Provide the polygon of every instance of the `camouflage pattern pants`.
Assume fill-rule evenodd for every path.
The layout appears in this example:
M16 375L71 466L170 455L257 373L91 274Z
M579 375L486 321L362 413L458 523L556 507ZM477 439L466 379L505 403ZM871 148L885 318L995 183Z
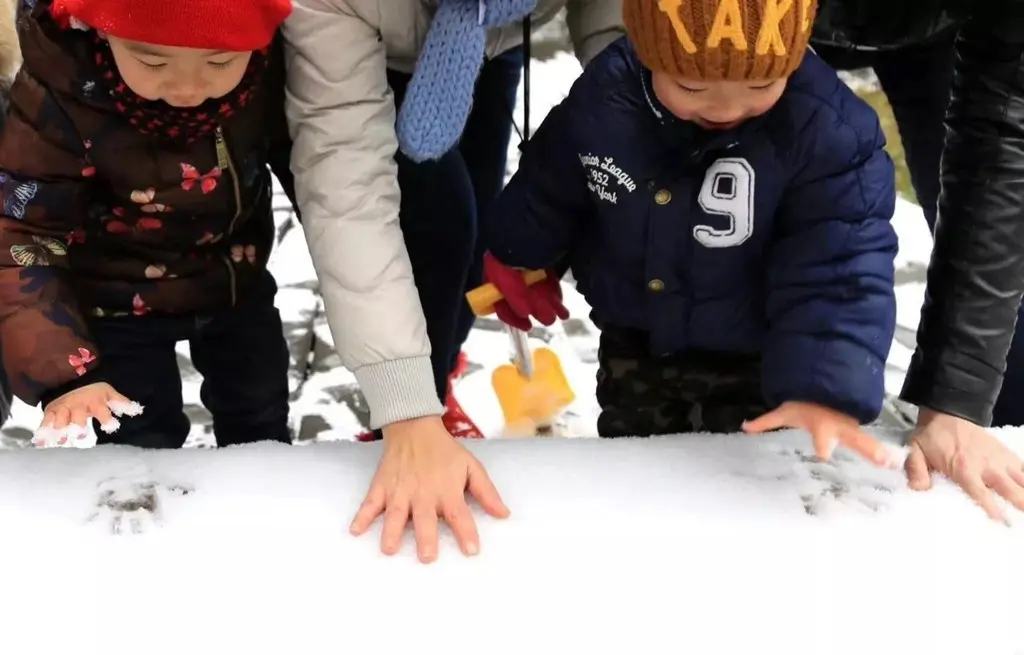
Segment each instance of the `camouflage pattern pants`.
M760 355L690 351L663 357L649 355L647 332L607 326L602 329L598 356L597 399L601 409L597 425L600 437L646 436L692 432L734 433L741 430L742 423L767 411L761 392Z

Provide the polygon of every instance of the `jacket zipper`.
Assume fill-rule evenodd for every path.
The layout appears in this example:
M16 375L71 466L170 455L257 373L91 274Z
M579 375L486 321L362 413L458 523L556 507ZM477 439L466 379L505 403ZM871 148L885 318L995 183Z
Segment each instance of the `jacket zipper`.
M237 170L233 165L222 127L218 126L215 133L215 143L218 166L221 170L229 173L232 181L235 201L235 211L227 230L227 234L231 235L242 210L241 193ZM227 255L221 255L228 269L230 281L231 303L233 307L237 302L237 296L236 279L234 267Z

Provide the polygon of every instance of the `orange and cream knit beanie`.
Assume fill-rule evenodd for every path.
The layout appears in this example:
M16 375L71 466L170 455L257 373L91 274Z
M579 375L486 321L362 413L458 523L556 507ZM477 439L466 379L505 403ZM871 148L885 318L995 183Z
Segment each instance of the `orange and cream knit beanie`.
M818 4L818 0L623 0L623 17L627 32L643 64L652 70L696 81L766 81L789 76L798 68L806 51Z

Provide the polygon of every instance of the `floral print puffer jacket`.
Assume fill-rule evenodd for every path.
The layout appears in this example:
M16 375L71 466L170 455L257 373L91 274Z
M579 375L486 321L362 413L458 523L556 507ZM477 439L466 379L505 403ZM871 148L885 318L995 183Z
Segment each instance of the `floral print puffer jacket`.
M261 280L273 241L271 166L291 198L290 149L283 109L283 61L278 41L266 52L254 54L249 73L236 91L188 114L137 98L124 85L95 33L60 26L50 17L48 0L41 0L18 17L24 63L10 91L10 104L0 141L0 340L2 363L15 396L32 405L88 382L102 381L103 355L90 340L87 318L209 314L238 304ZM255 246L256 259L232 260L231 246Z

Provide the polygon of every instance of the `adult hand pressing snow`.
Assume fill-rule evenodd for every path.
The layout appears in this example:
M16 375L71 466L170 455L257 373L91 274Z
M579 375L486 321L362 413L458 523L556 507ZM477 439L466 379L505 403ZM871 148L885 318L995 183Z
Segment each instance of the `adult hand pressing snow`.
M784 428L792 428L806 430L811 435L817 456L823 460L829 460L834 449L839 443L858 453L877 466L894 466L893 457L886 446L862 430L856 420L840 412L813 403L790 401L752 421L745 422L743 428L746 433L761 433Z
M993 436L978 425L958 417L933 411L922 407L919 412L917 427L909 442L910 452L906 462L906 470L910 487L915 490L924 491L932 488L932 471L944 475L963 489L992 519L1006 523L1007 519L996 502L995 492L1019 510L1024 512L1024 462Z
M496 518L507 518L509 512L481 463L448 433L439 417L426 417L392 424L383 428L384 451L369 490L351 526L351 532L357 536L364 534L379 515L385 515L381 539L381 551L388 556L398 553L406 525L412 519L419 560L424 563L435 561L438 553L438 519L443 518L454 534L463 553L469 557L479 552L479 537L465 494L468 490L487 513Z

